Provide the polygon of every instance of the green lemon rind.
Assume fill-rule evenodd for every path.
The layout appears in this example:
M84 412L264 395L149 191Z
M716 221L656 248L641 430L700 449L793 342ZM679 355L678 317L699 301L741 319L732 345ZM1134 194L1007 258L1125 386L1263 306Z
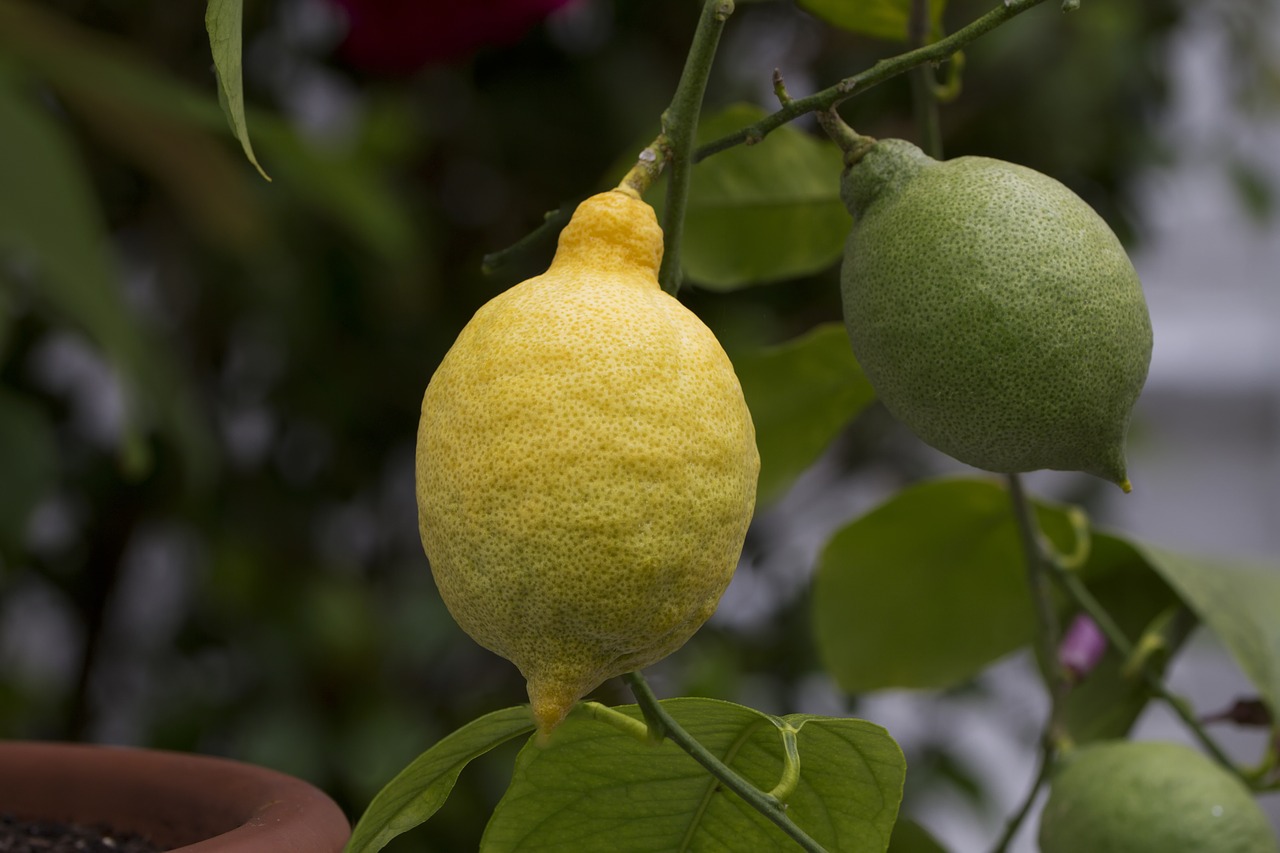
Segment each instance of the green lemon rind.
M1276 853L1280 848L1269 820L1241 781L1203 754L1182 744L1158 742L1112 741L1088 746L1069 756L1051 783L1051 791L1041 817L1039 840L1042 853Z
M965 463L998 473L1046 469L1086 471L1127 487L1124 446L1131 410L1145 382L1152 349L1152 328L1138 277L1117 237L1091 207L1059 182L1026 167L978 156L938 162L903 140L880 140L845 175L841 192L855 220L842 266L842 291L846 323L855 354L884 405L926 442Z

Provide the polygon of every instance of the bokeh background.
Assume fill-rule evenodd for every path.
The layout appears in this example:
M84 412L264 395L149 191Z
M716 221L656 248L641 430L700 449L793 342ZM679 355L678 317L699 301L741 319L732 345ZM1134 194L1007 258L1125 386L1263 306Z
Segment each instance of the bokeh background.
M480 303L545 266L553 245L538 242L487 276L480 260L534 230L546 211L600 189L652 136L682 67L700 5L690 0L489 0L467 4L402 0L282 0L246 4L245 69L250 131L270 184L247 163L221 119L201 9L164 0L0 0L0 736L136 744L232 756L303 776L332 793L354 818L399 768L445 733L484 712L525 701L517 672L461 635L439 602L417 539L412 456L420 395L437 361ZM1280 562L1280 233L1274 215L1280 168L1280 18L1275 1L1087 0L1073 15L1045 3L969 47L961 97L941 109L945 151L1015 160L1061 179L1094 205L1130 245L1151 305L1157 350L1131 438L1132 496L1070 474L1031 476L1036 493L1083 502L1100 522L1171 547ZM827 535L907 482L960 467L930 452L874 406L778 502L760 509L737 577L712 623L651 675L659 695L712 694L771 711L858 714L887 726L909 754L906 811L959 852L988 846L1031 777L1044 704L1022 656L1006 660L960 691L843 697L817 667L808 630L808 576ZM709 110L745 100L772 109L772 69L781 68L793 95L816 91L902 47L838 30L786 2L740 2L726 30L707 96ZM779 342L841 315L835 269L725 294L690 282L680 295L736 353ZM470 850L505 783L510 750L474 764L440 814L393 849ZM1171 677L1206 712L1224 707L1249 687L1211 638L1196 636ZM895 79L847 103L842 114L864 133L915 137L908 83ZM988 9L989 3L952 0L944 17L952 31ZM1180 737L1177 726L1155 709L1138 722L1139 735ZM1256 733L1223 731L1230 747L1249 760L1261 749ZM620 687L605 685L604 701L628 701Z

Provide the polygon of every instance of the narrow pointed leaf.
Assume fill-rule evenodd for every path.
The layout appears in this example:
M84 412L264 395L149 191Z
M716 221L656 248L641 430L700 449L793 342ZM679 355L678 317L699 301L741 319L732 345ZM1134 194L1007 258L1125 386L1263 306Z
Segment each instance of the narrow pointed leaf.
M219 87L219 100L235 137L239 140L247 158L267 181L271 180L257 160L248 132L243 87L242 48L243 0L208 0L205 21Z
M418 757L379 792L355 827L344 853L372 853L381 849L395 837L418 826L427 820L444 804L462 771L470 761L515 738L533 732L534 725L528 706L516 706L484 715L447 736Z

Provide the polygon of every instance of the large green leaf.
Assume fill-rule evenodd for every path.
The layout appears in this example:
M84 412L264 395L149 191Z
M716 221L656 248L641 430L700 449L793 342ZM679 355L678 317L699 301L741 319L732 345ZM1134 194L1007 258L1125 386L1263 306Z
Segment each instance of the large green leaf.
M243 89L242 46L243 0L208 0L205 21L218 82L219 99L234 135L240 142L246 156L264 178L271 180L257 160L248 132Z
M1188 556L1143 544L1140 549L1155 570L1161 574L1207 627L1222 641L1244 673L1256 686L1275 719L1280 720L1280 567L1250 562Z
M894 829L888 853L948 853L938 840L920 824L909 819L900 819Z
M908 488L835 534L821 556L814 586L814 627L820 657L842 688L853 693L891 687L938 688L954 685L1028 642L1033 628L1032 605L1027 588L1025 564L1007 491L991 480L943 479ZM1067 543L1072 539L1067 513L1062 509L1040 506L1040 522L1054 542Z
M16 394L0 388L0 470L3 474L3 485L0 489L0 551L20 541L29 514L39 500L51 490L58 472L57 451L51 425L40 408Z
M780 829L715 780L676 745L646 743L586 714L575 713L555 732L548 746L529 743L519 756L511 784L493 815L481 845L485 852L514 851L608 850L612 853L650 853L654 851L793 851L797 846ZM865 721L796 715L780 718L798 731L801 779L788 801L788 817L828 849L845 853L881 853L887 848L901 797L906 766L900 749L884 729ZM773 719L751 709L718 700L684 698L664 701L663 705L696 739L759 788L768 791L778 783L783 767L783 742ZM642 717L634 705L616 709L638 720Z
M372 853L381 849L395 837L416 827L430 818L445 802L465 766L473 760L516 737L530 733L535 728L528 706L517 706L486 714L445 737L413 761L379 792L358 822L344 853Z
M780 345L733 355L733 362L754 421L761 460L758 499L763 504L781 495L797 476L812 464L844 426L874 399L874 392L852 353L843 324L822 324L801 337Z
M834 25L850 31L894 41L907 41L912 0L799 0L799 6ZM946 4L945 0L929 0L930 35L940 35L942 15Z
M842 157L836 145L785 125L754 146L733 148L701 162L693 169L685 224L682 263L688 279L713 290L727 290L802 276L824 269L838 261L852 222L839 196ZM756 106L736 105L701 121L698 141L706 141L729 134L760 119L765 114Z

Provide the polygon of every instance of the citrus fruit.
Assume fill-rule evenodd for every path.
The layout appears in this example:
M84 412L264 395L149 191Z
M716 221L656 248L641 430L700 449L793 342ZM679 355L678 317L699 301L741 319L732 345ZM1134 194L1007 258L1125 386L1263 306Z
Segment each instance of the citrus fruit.
M1279 847L1267 818L1246 787L1237 778L1203 754L1185 745L1162 742L1111 741L1088 746L1066 757L1051 784L1051 790L1041 818L1039 839L1042 853L1278 853Z
M1138 277L1116 235L1084 201L1054 179L1022 166L979 156L938 162L904 140L878 140L844 174L841 193L854 219L841 270L845 320L854 351L884 406L926 442L965 463L997 473L1047 469L1088 471L1129 489L1123 449L1131 411L1145 381L1152 348L1151 324Z
M539 730L549 732L578 700L608 678L652 664L680 647L712 614L736 566L754 505L759 463L753 424L732 365L711 331L677 300L660 289L656 275L662 252L662 233L651 208L632 194L617 189L584 200L563 232L548 272L518 284L479 308L434 373L423 398L416 462L420 534L443 600L459 624L475 641L515 663L525 677Z

